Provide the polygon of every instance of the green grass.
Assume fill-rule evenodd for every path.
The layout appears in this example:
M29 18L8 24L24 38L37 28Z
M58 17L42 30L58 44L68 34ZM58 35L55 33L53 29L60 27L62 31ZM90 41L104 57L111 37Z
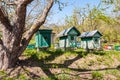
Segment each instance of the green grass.
M88 79L86 80L104 80L108 79L106 77L110 78L109 77L111 74L110 80L118 79L119 80L120 78L120 63L120 51L96 51L88 53L86 53L83 49L79 49L72 51L64 51L60 49L55 50L52 48L51 48L47 50L42 50L38 52L34 49L30 50L31 49L26 49L26 50L23 55L26 56L26 59L32 59L33 63L32 64L35 62L39 63L39 67L44 71L49 72L53 69L57 70L59 71L57 72L53 72L51 71L52 75L46 75L49 77L41 76L41 78L37 78L37 80L56 80L56 78L60 80L70 80L75 79L82 80L81 74L80 73L78 77L78 73L86 72L90 72L90 75L88 75ZM27 79L23 74L19 75L18 79L23 80L27 80ZM7 80L17 80L16 78L12 79L13 78L7 78ZM3 75L5 75L1 72L0 74ZM30 71L26 72L29 73L29 72ZM87 78L86 76L85 78ZM34 80L33 78L32 80Z
M103 80L103 74L99 72L95 71L96 72L92 72L92 79L95 80Z

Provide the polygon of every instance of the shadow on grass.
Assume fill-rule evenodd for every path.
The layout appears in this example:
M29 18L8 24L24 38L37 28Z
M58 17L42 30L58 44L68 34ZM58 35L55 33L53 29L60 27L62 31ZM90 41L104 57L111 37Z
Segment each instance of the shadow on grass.
M44 51L44 50L41 52L45 52L51 55L47 56L43 59L39 59L37 55L35 54L31 55L31 57L27 59L19 61L20 66L22 66L22 67L25 71L24 66L33 67L40 67L42 70L46 75L54 80L58 80L56 76L54 76L56 75L52 73L50 69L53 68L57 68L55 67L60 68L69 68L67 67L75 61L81 58L86 55L88 54L84 54L82 53L84 52L80 51L75 52L77 51L71 51L71 53L73 53L74 55L74 53L78 54L75 58L71 59L69 59L65 61L64 62L63 64L49 63L45 63L48 61L53 61L55 58L60 56L64 54L65 52L61 50L51 51L48 50ZM36 78L39 76L35 74L34 74L30 72L30 74L33 76L29 76L29 73L28 76L32 78Z
M92 53L97 55L101 55L101 56L106 54L106 52L104 51L93 51Z
M69 68L68 66L72 64L74 62L87 55L89 53L87 53L83 51L70 51L72 55L72 52L74 55L74 53L78 54L76 57L71 59L65 60L63 64L51 63L47 63L47 61L52 61L57 57L58 57L63 54L64 54L64 51L59 50L55 51L42 51L47 53L49 54L51 54L43 59L39 59L37 55L35 54L31 55L31 57L27 59L19 61L19 66L21 66L25 72L26 70L24 67L24 66L29 67L40 67L45 74L50 78L52 78L52 80L57 80L59 79L55 76L57 75L51 72L51 68L65 68L70 70L79 72L80 74L75 75L73 76L77 76L81 74L90 74L92 70L93 71L98 71L107 70L116 69L120 69L120 66L119 66L116 68L107 68L95 70L82 69L74 68ZM41 76L35 74L35 73L28 71L27 70L27 75L31 78L40 78ZM104 52L98 53L99 52L94 52L94 54L104 55L105 54ZM71 73L70 75L72 75Z

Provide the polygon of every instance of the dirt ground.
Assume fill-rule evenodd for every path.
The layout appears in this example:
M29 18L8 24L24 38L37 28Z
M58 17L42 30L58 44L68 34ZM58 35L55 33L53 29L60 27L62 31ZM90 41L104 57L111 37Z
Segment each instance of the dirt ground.
M100 56L101 55L88 54L85 56L81 56L81 54L66 54L62 54L58 56L49 55L51 56L46 56L45 58L41 59L36 58L36 56L27 58L26 56L22 56L21 55L20 60L14 68L11 68L7 70L7 76L1 76L1 80L4 77L6 77L20 79L20 76L22 76L26 78L25 80L28 79L35 79L43 80L44 77L44 80L49 80L49 79L46 78L51 78L50 80L102 80L119 80L120 78L120 72L119 70L120 60L119 60L115 58L117 57L113 55L111 58L111 62L110 60L108 61L106 57ZM118 57L120 57L120 54L119 56L117 56Z

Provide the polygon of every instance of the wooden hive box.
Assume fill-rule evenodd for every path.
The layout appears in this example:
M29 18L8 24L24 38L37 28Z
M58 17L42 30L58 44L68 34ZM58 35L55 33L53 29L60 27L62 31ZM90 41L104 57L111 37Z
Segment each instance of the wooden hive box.
M51 38L52 30L46 29L41 29L37 31L35 37L36 43L35 47L40 48L47 48L51 46Z

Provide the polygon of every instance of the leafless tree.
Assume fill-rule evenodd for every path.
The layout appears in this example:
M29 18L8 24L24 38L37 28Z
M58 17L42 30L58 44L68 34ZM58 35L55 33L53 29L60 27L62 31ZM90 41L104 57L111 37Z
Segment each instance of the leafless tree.
M42 11L42 14L40 11L40 17L39 17L32 23L30 28L24 32L24 28L25 29L27 25L26 24L26 19L27 21L26 17L30 15L28 14L27 13L27 7L32 6L30 5L34 4L34 1L40 1L38 0L0 0L0 20L1 26L0 26L2 30L2 38L0 40L0 68L1 70L5 70L10 67L11 67L15 64L18 59L18 58L23 52L26 48L26 47L31 39L34 33L38 30L40 26L44 24L45 21L48 14L48 13L53 5L54 1L55 0L44 0L46 1L45 3L45 7ZM41 1L43 0L39 0ZM33 9L35 9L34 7Z

